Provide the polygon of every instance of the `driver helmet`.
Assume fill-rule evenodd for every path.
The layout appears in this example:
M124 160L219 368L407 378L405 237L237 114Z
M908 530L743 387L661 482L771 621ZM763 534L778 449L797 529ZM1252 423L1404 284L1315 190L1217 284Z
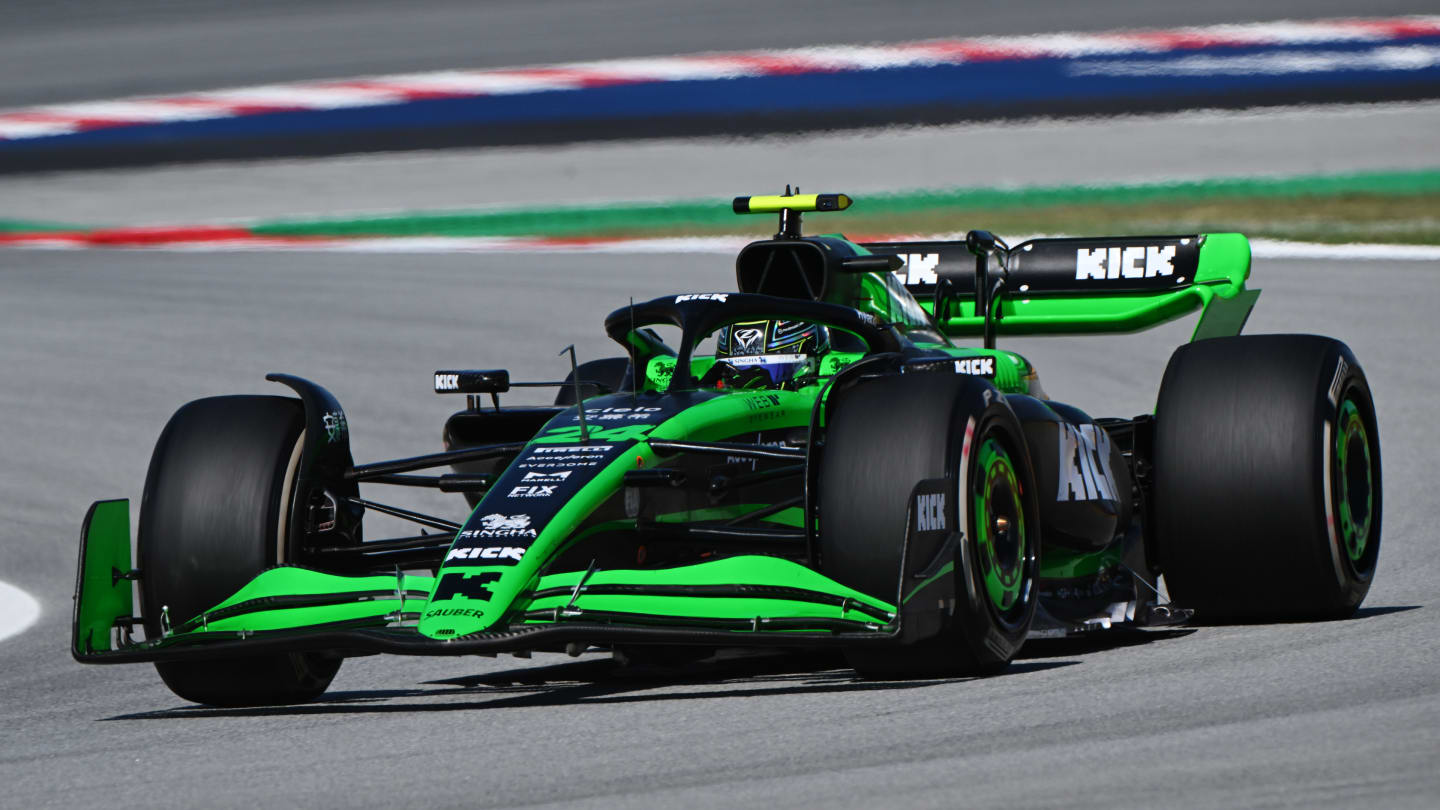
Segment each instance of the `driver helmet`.
M738 322L722 328L718 334L715 355L718 364L727 363L745 378L741 387L782 387L795 384L798 379L813 374L818 367L818 357L830 349L830 331L822 325L801 321L773 320Z

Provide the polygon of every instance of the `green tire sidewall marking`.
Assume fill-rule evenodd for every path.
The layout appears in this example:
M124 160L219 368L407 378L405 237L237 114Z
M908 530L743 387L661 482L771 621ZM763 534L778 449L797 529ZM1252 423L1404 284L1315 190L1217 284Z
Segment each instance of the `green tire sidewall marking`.
M1015 469L1005 448L994 437L987 437L978 449L973 504L977 555L985 589L993 607L1002 614L1015 606L1021 594L1027 549L1024 511ZM1017 538L1012 559L1001 561L992 528L995 503L990 498L1002 484L1007 485L1013 503L1003 505L1013 517L1015 524L1012 530Z
M1368 542L1373 513L1373 470L1368 437L1363 418L1353 399L1348 397L1342 402L1338 414L1334 456L1336 461L1335 476L1337 480L1337 516L1347 554L1352 563L1358 563L1364 556ZM1363 516L1358 519L1351 507L1350 476L1351 464L1362 464L1365 486ZM1363 454L1363 458L1350 458L1352 439L1358 439L1357 444Z

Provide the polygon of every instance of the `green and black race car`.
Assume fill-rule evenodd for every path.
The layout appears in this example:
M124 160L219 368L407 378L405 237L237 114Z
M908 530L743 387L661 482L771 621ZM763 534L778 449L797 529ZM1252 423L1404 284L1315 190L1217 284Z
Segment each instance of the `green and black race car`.
M133 564L127 500L94 503L82 533L72 652L83 663L154 662L168 686L184 699L221 706L297 702L320 696L346 656L379 653L438 655L716 648L838 648L863 677L996 673L1008 664L1028 636L1205 621L1337 618L1353 613L1369 589L1380 545L1381 465L1374 406L1360 365L1344 343L1310 335L1238 336L1259 291L1246 290L1250 246L1241 234L1034 240L1014 247L978 230L964 241L859 244L838 236L802 236L801 212L846 209L848 196L788 195L736 199L736 211L779 213L779 233L743 248L736 261L738 291L667 296L618 308L603 323L619 355L577 365L564 383L514 383L505 371L436 371L435 391L466 395L466 407L447 420L444 453L356 465L342 406L322 387L291 375L269 375L299 397L219 396L183 405L162 433L149 466ZM998 336L1136 331L1200 310L1194 340L1173 352L1153 415L1100 419L1049 397L1027 359L996 346ZM463 496L473 509L460 523L362 498L360 484L431 487ZM403 518L431 531L388 540L362 538L363 515L372 511ZM498 395L523 384L557 386L554 407L503 407Z

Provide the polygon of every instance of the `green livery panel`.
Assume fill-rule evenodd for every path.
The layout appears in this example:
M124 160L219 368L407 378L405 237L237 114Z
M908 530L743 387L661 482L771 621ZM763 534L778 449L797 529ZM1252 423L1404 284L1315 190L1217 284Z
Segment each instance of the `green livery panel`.
M122 626L128 631L134 606L132 583L128 576L132 574L128 498L96 502L90 507L83 525L75 597L72 645L72 653L77 658L114 649L114 633Z

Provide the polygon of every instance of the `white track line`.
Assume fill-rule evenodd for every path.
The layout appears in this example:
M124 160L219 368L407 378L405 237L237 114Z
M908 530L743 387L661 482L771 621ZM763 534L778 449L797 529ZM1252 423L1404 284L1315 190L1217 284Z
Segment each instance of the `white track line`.
M1375 244L1329 244L1294 242L1277 240L1256 239L1251 241L1253 258L1270 259L1376 260L1440 261L1440 246L1423 245Z
M139 250L170 252L330 252L392 254L492 253L733 254L756 237L747 235L579 241L521 237L406 237L289 239L253 238L180 241L149 245L92 245L77 237L38 235L23 242L0 243L0 248ZM1440 261L1440 246L1354 243L1346 244L1307 243L1264 239L1252 239L1252 259L1298 259L1354 261ZM955 241L964 239L964 234L879 236L882 241ZM1017 237L1010 241L1016 244L1024 240L1065 235L1048 234Z
M26 592L4 582L0 582L0 640L20 634L34 624L41 612L39 603Z

